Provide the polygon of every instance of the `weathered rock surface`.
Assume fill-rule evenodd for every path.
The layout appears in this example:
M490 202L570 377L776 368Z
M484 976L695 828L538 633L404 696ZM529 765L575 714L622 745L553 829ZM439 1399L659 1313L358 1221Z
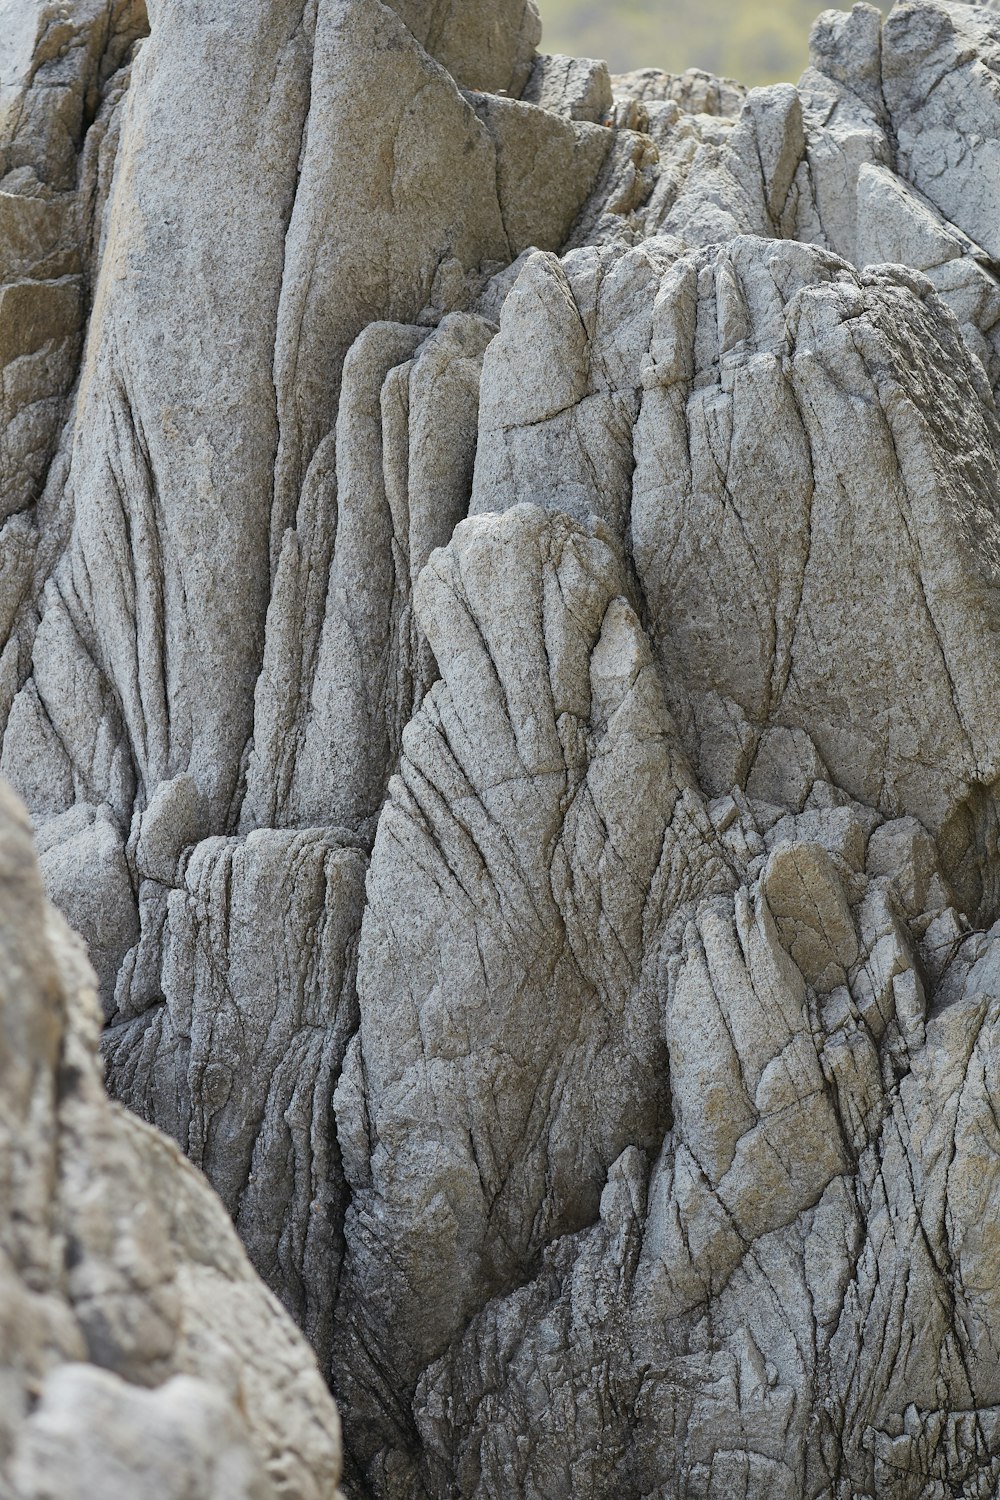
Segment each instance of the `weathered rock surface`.
M26 815L6 788L0 788L0 1285L3 1374L0 1407L0 1492L14 1500L95 1496L254 1497L330 1497L336 1489L341 1455L336 1411L306 1342L254 1273L220 1201L172 1143L105 1097L96 1056L100 1010L82 945L46 901Z
M49 894L86 939L99 978L108 1084L119 1100L171 1134L218 1190L256 1267L308 1335L343 1405L350 1491L362 1500L511 1496L708 1500L923 1500L994 1495L1000 1480L1000 1284L996 970L1000 955L1000 249L1000 15L991 7L932 0L822 14L801 81L767 88L544 55L531 1L252 0L236 9L196 0L7 0L0 14L0 766L30 805ZM102 1309L115 1357L68 1332L29 1419L13 1385L9 1482L29 1494L136 1493L166 1448L182 1453L162 1493L314 1493L268 1460L266 1391L241 1413L228 1378L170 1345L173 1310L148 1326ZM94 1101L110 1121L74 1146L108 1199L177 1219L118 1157L190 1180L160 1141ZM70 1264L56 1301L74 1329L131 1256L133 1230L108 1210L86 1286ZM22 1174L55 1244L65 1210L41 1157ZM221 1298L205 1315L230 1360L250 1324ZM178 1283L205 1272L191 1235L170 1252ZM40 1347L22 1322L10 1349Z

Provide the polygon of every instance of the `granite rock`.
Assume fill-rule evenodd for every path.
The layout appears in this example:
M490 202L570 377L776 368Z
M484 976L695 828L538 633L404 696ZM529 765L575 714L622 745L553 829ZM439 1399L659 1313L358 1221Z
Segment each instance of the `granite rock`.
M820 15L800 82L753 89L694 70L610 75L601 61L545 55L531 0L253 0L235 9L198 0L7 0L0 18L0 766L30 807L49 895L85 938L98 977L108 1086L119 1101L171 1135L215 1187L260 1275L309 1337L343 1409L347 1489L359 1500L627 1495L638 1500L926 1500L993 1495L1000 1478L996 965L1000 956L1000 251L1000 18L992 6L925 0ZM4 1300L3 1465L16 1496L136 1491L169 1448L178 1455L162 1493L329 1495L337 1482L332 1410L308 1373L307 1425L286 1373L306 1357L221 1226L208 1237L238 1270L213 1299L201 1225L223 1212L164 1140L105 1102L86 1065L87 1109L25 1083L25 1059L59 1046L49 989L13 977L20 1031L0 1108L30 1113L12 1228L42 1265L61 1234L89 1247ZM41 896L24 922L10 881L0 929L44 949ZM287 1425L292 1475L269 1446ZM256 1393L233 1402L237 1368Z
M279 1496L332 1497L341 1471L338 1417L311 1350L288 1316L254 1273L222 1203L171 1141L106 1098L97 1053L100 1009L84 948L45 898L27 816L7 788L0 788L0 1321L3 1355L0 1409L0 1489L15 1500L106 1494L274 1500Z

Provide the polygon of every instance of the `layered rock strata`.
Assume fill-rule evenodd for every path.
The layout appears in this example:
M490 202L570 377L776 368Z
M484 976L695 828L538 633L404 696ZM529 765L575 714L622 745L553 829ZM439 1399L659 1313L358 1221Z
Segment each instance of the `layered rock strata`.
M0 544L0 767L29 803L50 895L85 936L99 977L108 1083L117 1098L173 1136L220 1193L257 1268L309 1336L342 1402L351 1493L383 1500L492 1495L924 1500L992 1494L1000 1480L995 969L1000 896L1000 540L999 19L992 7L934 0L822 13L802 80L765 89L542 55L531 1L250 0L236 10L198 0L33 2L0 12L0 397L5 423ZM186 1421L183 1388L150 1423Z

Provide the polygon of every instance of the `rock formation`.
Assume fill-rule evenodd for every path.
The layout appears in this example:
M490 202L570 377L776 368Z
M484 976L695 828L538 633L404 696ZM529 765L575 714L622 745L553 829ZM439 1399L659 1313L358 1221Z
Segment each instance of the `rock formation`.
M169 1500L331 1500L341 1466L336 1410L306 1343L250 1266L221 1203L172 1142L105 1098L96 1057L100 1015L91 972L81 945L45 900L27 819L7 789L0 789L0 1488L5 1500L125 1500L147 1495Z
M49 896L86 939L99 982L107 1083L118 1100L174 1138L221 1195L255 1267L309 1338L342 1406L349 1492L355 1499L986 1500L1000 1475L1000 420L1000 12L941 0L821 14L800 84L750 90L700 73L610 75L599 61L545 56L532 0L242 0L0 0L0 767L30 807ZM107 1366L57 1369L33 1412L5 1396L19 1495L70 1493L60 1432L84 1433L71 1476L180 1439L206 1494L321 1494L323 1414L287 1440L296 1475L274 1476L272 1388L242 1416L217 1372L130 1323L128 1355L68 1340L58 1356ZM73 1136L98 1183L130 1152L147 1163L130 1202L204 1191L159 1140L97 1100L87 1106L116 1124ZM24 1175L54 1245L72 1212L41 1158ZM301 1359L284 1323L260 1312L246 1358ZM97 1282L131 1253L129 1229L111 1213L91 1254ZM45 983L17 981L19 1027L49 1026ZM173 1251L181 1280L205 1269L190 1235ZM220 1348L240 1320L222 1300L209 1310ZM58 1295L84 1327L72 1265Z

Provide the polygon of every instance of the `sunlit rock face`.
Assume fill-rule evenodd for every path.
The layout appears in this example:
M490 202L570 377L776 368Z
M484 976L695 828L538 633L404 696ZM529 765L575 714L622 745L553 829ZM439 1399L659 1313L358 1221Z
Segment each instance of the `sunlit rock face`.
M700 73L611 75L599 60L547 56L532 1L249 0L237 7L187 0L1 0L0 27L0 768L30 808L47 894L86 940L97 976L107 1089L175 1140L216 1189L257 1271L306 1334L342 1406L348 1492L357 1500L882 1500L992 1497L1000 1480L1000 936L1000 238L1000 18L991 8L929 0L820 16L800 83L753 90ZM137 1452L182 1445L202 1495L332 1495L322 1392L290 1418L287 1474L217 1368L177 1356L175 1308L109 1353L79 1308L109 1298L135 1231L109 1209L85 1291L58 1290L68 1343L0 1407L0 1480L21 1500L136 1474ZM52 1007L13 967L0 983L20 999L2 1109L30 1108L18 1071ZM168 1147L101 1101L118 1134L156 1156L114 1193L158 1213ZM69 1230L41 1143L17 1178L45 1247ZM304 1352L275 1310L251 1329L222 1296L210 1306L211 1338ZM77 1171L115 1176L118 1145L80 1127ZM0 931L44 945L45 907L21 913L10 881ZM190 1222L171 1275L203 1275ZM39 1340L21 1325L5 1343L27 1370ZM263 1404L292 1382L278 1351Z

